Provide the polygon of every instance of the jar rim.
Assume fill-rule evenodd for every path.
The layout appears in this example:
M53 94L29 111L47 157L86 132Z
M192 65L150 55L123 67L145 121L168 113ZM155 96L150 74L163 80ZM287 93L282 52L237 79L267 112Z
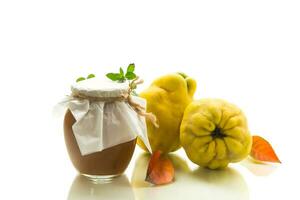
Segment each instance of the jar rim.
M110 80L106 79L93 78L81 81L80 81L72 85L71 86L71 90L73 94L77 94L82 95L89 97L101 97L99 98L119 97L123 95L128 93L129 86L127 82L122 83L114 82Z

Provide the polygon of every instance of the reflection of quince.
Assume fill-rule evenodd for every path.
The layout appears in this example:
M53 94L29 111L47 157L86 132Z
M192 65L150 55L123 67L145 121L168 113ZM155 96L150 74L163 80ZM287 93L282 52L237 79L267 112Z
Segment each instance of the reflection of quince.
M239 200L245 200L249 199L249 193L247 184L244 179L242 175L236 170L231 168L227 168L223 170L211 170L200 167L193 172L193 177L199 181L199 183L203 189L202 192L202 199L206 199Z
M168 155L174 166L175 172L176 170L176 174L177 176L180 172L185 173L189 173L191 171L186 161L184 160L179 156L175 154L170 154Z
M219 99L205 99L193 102L186 108L181 126L181 136L180 134L181 143L185 150L188 157L195 163L201 166L207 167L211 169L224 168L231 162L237 162L245 158L250 153L252 142L252 138L249 132L246 119L241 110L234 105Z
M181 73L171 74L163 76L157 79L151 84L149 88L144 91L139 95L147 100L147 112L151 112L156 115L159 124L159 128L154 127L153 124L147 121L147 125L148 137L151 147L153 151L159 150L165 153L171 152L176 150L181 147L179 137L180 129L180 125L184 111L186 107L192 100L194 93L196 89L196 84L195 80ZM138 140L138 145L145 150L147 150L145 146L141 140Z
M258 176L267 176L271 174L276 170L278 166L276 164L272 164L272 165L267 163L261 162L253 159L249 157L249 158L242 161L241 164L241 165L245 167L251 172L255 175Z
M141 153L135 162L134 168L131 179L131 183L133 187L149 187L150 185L151 184L145 181L148 164L150 160L151 155L146 153L143 153L142 155Z
M249 198L248 188L246 183L240 173L233 169L228 168L224 170L211 170L200 168L194 171L190 170L187 162L182 158L174 154L167 154L174 164L175 172L175 181L171 184L155 187L145 181L146 174L148 163L150 159L150 155L145 153L138 157L134 166L131 182L135 196L137 200L147 200L186 199L190 200L209 199L236 200L248 200Z
M133 190L126 176L123 175L114 179L110 182L105 183L98 182L100 183L96 183L81 175L78 175L74 180L69 192L68 199L69 200L74 200L105 199L118 199L123 200L125 196L127 200L128 199L131 200L135 199L134 196Z

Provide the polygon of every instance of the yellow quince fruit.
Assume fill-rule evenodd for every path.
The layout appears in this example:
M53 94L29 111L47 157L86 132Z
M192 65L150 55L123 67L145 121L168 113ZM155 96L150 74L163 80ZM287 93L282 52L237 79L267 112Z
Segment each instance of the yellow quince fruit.
M141 92L139 96L147 100L147 112L150 112L156 115L158 121L159 127L155 127L150 121L146 120L147 126L147 130L149 142L153 151L159 150L165 153L171 152L181 148L179 136L180 132L180 126L185 108L192 101L196 88L196 81L193 79L182 73L173 73L175 74L170 74L160 77L153 81L149 88ZM147 151L147 149L142 141L138 138L137 144L143 149Z
M184 114L180 129L180 137L181 143L189 159L200 166L206 167L212 169L225 168L229 163L240 161L250 154L252 143L252 138L249 132L246 118L242 111L239 108L232 104L220 99L205 99L194 101L188 105L184 113Z

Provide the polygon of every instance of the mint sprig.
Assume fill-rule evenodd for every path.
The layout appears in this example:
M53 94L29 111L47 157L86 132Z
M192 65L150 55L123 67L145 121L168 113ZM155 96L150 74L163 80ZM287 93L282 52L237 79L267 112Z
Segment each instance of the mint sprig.
M124 71L122 67L120 67L119 72L120 73L107 73L106 76L108 78L112 80L112 81L125 82L126 80L130 80L128 81L135 79L137 77L135 73L134 74L135 66L132 62L132 64L128 64L130 65L127 67L126 73L124 73Z

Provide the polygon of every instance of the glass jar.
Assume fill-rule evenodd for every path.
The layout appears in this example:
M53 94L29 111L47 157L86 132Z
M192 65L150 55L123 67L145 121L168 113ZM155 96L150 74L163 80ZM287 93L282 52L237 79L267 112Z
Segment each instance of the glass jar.
M69 156L75 168L82 174L92 179L109 179L121 175L126 169L131 159L134 152L137 136L141 138L151 152L150 145L147 136L145 119L141 114L141 112L134 108L137 104L139 108L145 108L146 104L145 100L141 98L131 96L128 84L124 83L117 83L107 80L105 81L94 78L75 83L71 88L72 94L58 104L65 109L64 122L64 134L65 142Z
M64 135L65 141L69 156L75 168L82 174L91 178L102 178L109 179L119 175L123 173L127 167L132 157L135 147L136 139L120 144L114 146L101 151L86 155L81 155L76 139L73 132L72 127L76 121L69 109L65 115L64 122Z

